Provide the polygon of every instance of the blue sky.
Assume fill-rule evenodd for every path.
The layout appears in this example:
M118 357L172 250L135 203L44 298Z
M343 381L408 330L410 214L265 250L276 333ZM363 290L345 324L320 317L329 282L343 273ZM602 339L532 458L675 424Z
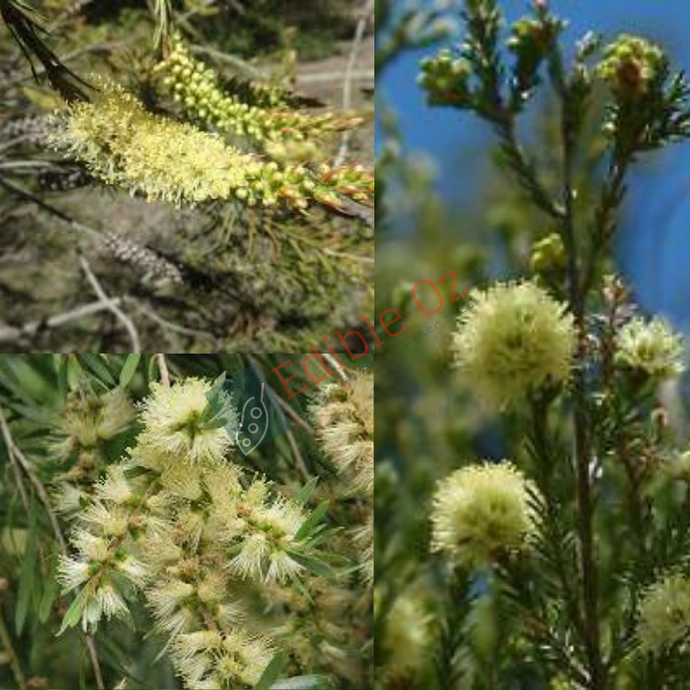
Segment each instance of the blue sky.
M625 215L624 232L620 239L619 262L631 282L643 307L650 311L664 313L678 326L690 334L690 179L690 142L672 147L662 154L652 154L631 180ZM479 176L462 168L462 151L475 151L491 142L491 135L474 117L448 110L426 108L422 94L414 84L421 52L405 56L389 68L383 79L377 83L377 92L396 110L408 149L425 153L435 161L441 192L455 198L472 199L473 183ZM689 0L552 0L551 4L557 14L570 20L566 36L572 42L588 30L595 30L610 38L622 32L642 34L657 41L665 47L678 67L690 73L690 4ZM527 0L504 0L501 4L510 19L522 15L528 4Z

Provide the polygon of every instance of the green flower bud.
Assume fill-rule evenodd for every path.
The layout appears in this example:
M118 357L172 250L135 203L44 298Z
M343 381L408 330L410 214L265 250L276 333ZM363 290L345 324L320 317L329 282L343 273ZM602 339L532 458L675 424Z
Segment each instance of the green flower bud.
M620 98L635 100L642 98L648 95L652 86L664 69L666 61L663 51L653 43L643 38L627 35L623 35L606 48L603 59L597 68L597 74L610 85L615 95Z
M470 73L469 65L463 60L454 59L450 51L444 48L436 57L424 59L421 63L421 73L418 79L418 83L426 92L429 105L452 106L460 108L467 107L471 98L471 94L468 84Z

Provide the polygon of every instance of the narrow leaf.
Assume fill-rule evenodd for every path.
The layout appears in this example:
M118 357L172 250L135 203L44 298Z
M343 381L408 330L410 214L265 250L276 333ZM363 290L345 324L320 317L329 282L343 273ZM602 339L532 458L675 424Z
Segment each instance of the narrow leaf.
M314 492L318 482L318 477L313 477L300 491L297 495L294 500L298 505L303 506L307 504L311 498Z
M256 690L269 690L279 678L287 663L287 654L283 651L276 654L266 668L256 685Z
M83 354L78 356L79 358L87 368L91 370L101 381L114 386L116 383L112 375L106 366L102 361L98 355L92 354Z
M125 388L127 387L134 375L137 369L141 356L139 353L133 353L128 355L119 376L119 383L120 387Z
M295 536L295 541L300 541L306 539L311 534L314 529L321 521L328 510L329 506L329 501L327 500L318 505L317 507L302 524Z

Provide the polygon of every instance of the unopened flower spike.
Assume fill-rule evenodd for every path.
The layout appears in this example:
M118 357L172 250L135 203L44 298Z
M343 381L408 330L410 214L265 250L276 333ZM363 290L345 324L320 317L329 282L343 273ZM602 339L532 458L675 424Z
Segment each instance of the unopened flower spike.
M154 68L159 88L181 106L187 115L198 121L208 123L219 131L248 137L262 143L266 141L298 141L321 138L329 134L358 126L361 122L360 117L336 116L333 112L320 115L305 114L291 107L267 87L245 86L245 98L224 91L212 69L192 56L180 36L173 40L171 53ZM272 92L273 98L268 97Z

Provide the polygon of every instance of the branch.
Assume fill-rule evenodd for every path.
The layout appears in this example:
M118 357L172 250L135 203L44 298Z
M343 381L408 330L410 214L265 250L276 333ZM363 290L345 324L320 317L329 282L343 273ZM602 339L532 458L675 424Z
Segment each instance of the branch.
M120 321L126 329L129 335L132 346L132 352L136 353L141 352L141 346L139 336L136 328L134 324L130 319L105 292L98 280L92 271L86 258L82 254L80 257L80 263L87 278L92 287L102 302L106 303L109 309Z
M21 326L0 326L0 342L11 342L19 340L23 337L32 337L44 329L49 329L56 328L77 320L105 311L110 311L111 307L111 303L120 304L123 302L123 298L111 298L110 303L107 303L102 301L95 302L80 306L63 313L53 316L45 320L30 322Z
M352 107L352 87L353 75L358 57L362 44L367 26L374 12L374 0L369 0L359 19L346 68L343 86L343 111L349 111ZM345 130L343 133L340 148L334 162L335 167L342 165L347 157L351 135L351 131Z

